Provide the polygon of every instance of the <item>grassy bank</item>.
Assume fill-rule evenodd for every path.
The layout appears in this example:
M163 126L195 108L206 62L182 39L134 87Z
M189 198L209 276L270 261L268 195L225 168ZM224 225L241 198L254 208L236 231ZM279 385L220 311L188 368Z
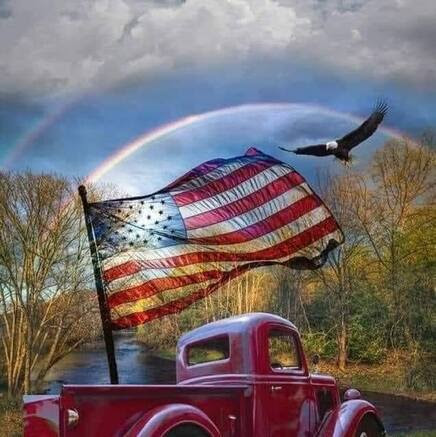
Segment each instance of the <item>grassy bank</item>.
M421 400L436 401L436 392L430 388L435 384L428 381L428 386L419 387L414 389L408 385L408 370L407 366L401 363L395 363L389 360L383 363L375 365L359 364L349 364L345 371L340 371L334 363L322 363L319 367L319 371L323 373L327 373L335 377L341 387L353 387L362 391L366 391L405 396Z
M406 433L390 434L389 433L389 437L436 437L436 430L434 431L430 431L414 431Z
M22 436L23 432L22 423L22 408L21 399L7 399L0 391L0 437L17 437Z
M349 363L345 371L340 371L335 364L325 361L320 363L318 367L318 372L329 374L335 377L341 387L353 387L362 391L366 391L405 396L421 400L436 401L436 391L428 389L412 389L407 386L407 369L406 365L401 363L395 356L381 364L373 365ZM161 358L175 360L175 346L161 349L152 349L151 353Z

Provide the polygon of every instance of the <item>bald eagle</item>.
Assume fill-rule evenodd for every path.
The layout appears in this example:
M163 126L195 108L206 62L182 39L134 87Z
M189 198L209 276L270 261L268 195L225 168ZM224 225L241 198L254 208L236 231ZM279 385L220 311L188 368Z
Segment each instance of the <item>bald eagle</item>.
M292 150L279 146L280 149L297 154L319 156L328 156L332 155L345 163L351 162L351 157L350 153L351 149L355 147L370 137L376 130L383 119L388 109L387 104L383 101L379 101L376 105L371 115L356 129L339 139L322 144L312 145L302 147Z

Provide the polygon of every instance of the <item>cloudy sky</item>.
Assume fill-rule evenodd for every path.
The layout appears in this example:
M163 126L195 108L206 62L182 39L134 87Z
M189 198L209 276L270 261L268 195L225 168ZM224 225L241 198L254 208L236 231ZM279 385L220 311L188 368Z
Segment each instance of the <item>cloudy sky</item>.
M313 158L297 158L277 151L276 144L300 145L340 136L359 122L354 118L368 115L376 99L382 97L389 101L390 111L384 126L413 137L436 127L436 3L431 0L34 0L0 0L0 166L4 169L46 171L84 178L135 139L187 116L242 105L246 108L235 112L222 111L198 123L191 123L178 130L171 130L142 146L101 178L122 185L122 189L136 193L159 188L160 184L206 159L242 154L247 146L254 145L289 162L308 173L321 163ZM372 138L367 150L355 152L363 161L393 133L387 130ZM266 102L295 104L281 111Z

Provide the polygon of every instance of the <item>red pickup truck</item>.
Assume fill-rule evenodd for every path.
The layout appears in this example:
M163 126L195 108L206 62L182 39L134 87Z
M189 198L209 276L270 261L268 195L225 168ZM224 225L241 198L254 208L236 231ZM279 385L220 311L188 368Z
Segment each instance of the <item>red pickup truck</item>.
M347 390L341 403L337 384L331 376L309 373L298 332L294 325L281 317L263 313L253 313L230 318L205 325L182 336L177 345L177 385L106 385L102 386L64 385L59 396L24 396L24 424L26 437L62 436L189 437L270 437L306 436L363 437L383 436L385 432L379 416L374 406L360 398L360 393L353 389Z

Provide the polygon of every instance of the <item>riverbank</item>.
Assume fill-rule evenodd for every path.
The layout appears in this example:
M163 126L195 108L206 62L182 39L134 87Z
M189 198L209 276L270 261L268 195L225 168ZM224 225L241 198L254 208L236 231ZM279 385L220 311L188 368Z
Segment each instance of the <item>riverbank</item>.
M393 434L389 434L389 436L394 437L436 437L436 431L418 431L414 432L405 433Z
M328 373L336 378L340 387L353 387L366 392L372 392L396 395L397 396L403 396L414 399L419 400L436 402L436 391L428 390L413 390L406 386L405 382L407 369L402 365L395 365L392 363L386 362L379 365L374 365L356 364L352 363L348 365L345 371L340 371L334 364L328 363L322 363L319 367L320 373Z
M341 388L353 387L361 391L388 394L399 396L403 396L417 400L429 401L436 402L436 391L428 390L413 390L407 387L405 382L407 369L396 356L394 356L380 364L374 365L370 365L359 363L349 363L344 371L340 371L335 364L325 361L320 362L317 368L317 372L329 374L335 377L338 383ZM166 349L150 349L150 353L162 359L175 361L175 348L168 348ZM315 371L312 367L311 371Z

